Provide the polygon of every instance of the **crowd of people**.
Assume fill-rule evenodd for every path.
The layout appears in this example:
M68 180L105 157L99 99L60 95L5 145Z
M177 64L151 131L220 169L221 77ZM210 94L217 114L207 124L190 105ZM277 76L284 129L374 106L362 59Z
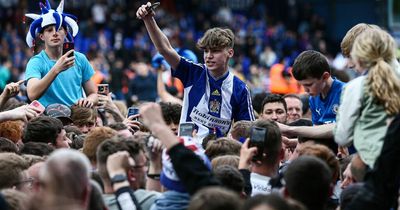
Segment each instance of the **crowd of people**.
M0 99L0 209L19 210L41 209L140 210L215 210L219 209L248 210L270 209L279 210L353 210L400 209L400 144L400 65L396 57L397 46L393 37L378 25L360 23L350 28L340 44L341 53L347 59L346 68L354 69L356 77L347 83L332 67L332 58L323 43L322 31L323 23L316 21L312 27L298 19L297 31L303 39L295 39L292 30L295 23L285 23L288 30L280 23L265 26L259 13L252 18L238 8L250 8L259 1L226 1L234 10L214 8L207 3L199 7L198 1L191 1L175 7L181 9L197 6L202 13L191 18L189 14L176 11L167 3L162 10L149 2L143 4L121 1L108 1L114 12L107 11L106 1L97 1L91 8L93 19L86 14L86 21L78 22L76 17L66 12L87 6L85 1L71 5L62 0L55 9L53 2L45 1L37 15L28 3L27 28L25 41L21 41L16 28L6 23L6 32L2 34L1 56L9 53L0 72L4 79ZM312 31L319 43L313 47L306 33ZM18 49L23 43L35 50L27 50L17 58ZM178 16L162 18L169 10L175 12ZM127 35L135 31L134 40L128 41ZM210 12L218 15L204 22ZM133 75L124 71L125 67L134 69ZM298 16L292 14L285 20L289 22ZM74 41L75 49L65 48ZM10 1L8 5L11 9L16 1ZM270 75L265 80L260 72ZM134 50L123 56L125 50ZM130 8L132 12L120 12ZM170 22L179 19L176 25ZM249 65L246 73L246 58Z

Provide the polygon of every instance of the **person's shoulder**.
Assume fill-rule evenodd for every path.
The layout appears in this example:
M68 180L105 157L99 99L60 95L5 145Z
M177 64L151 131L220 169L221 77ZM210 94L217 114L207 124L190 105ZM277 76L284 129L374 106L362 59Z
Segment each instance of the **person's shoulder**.
M136 197L143 197L143 196L147 197L151 197L156 196L156 197L160 195L161 195L161 193L156 191L152 191L141 189L136 189L134 193Z
M346 83L341 81L342 80L339 80L335 78L334 77L333 83L334 81L335 86L342 87L345 85L346 85Z
M44 51L42 51L38 53L30 58L29 62L40 62L38 61L42 62L45 58L46 60L46 56Z
M367 76L362 75L364 76L360 76L350 81L346 84L345 85L344 87L346 88L353 89L359 87L364 81L366 77Z
M233 75L232 78L234 85L235 86L240 88L241 89L246 89L247 87L246 83L243 81L238 77L231 72L228 73ZM226 78L229 79L229 76Z

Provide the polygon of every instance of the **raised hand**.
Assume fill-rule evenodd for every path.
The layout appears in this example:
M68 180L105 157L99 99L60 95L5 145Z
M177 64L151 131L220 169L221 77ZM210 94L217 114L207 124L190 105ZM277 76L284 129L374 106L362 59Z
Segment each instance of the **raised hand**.
M151 4L150 2L145 3L147 4L141 5L142 6L138 8L138 9L136 13L136 17L139 19L141 19L149 17L153 17L155 14L154 10L150 10L147 8L150 8Z
M73 54L74 50L70 50L65 54L60 57L57 61L53 68L55 68L55 69L58 73L63 71L71 67L75 64L75 56L69 57L68 57L72 52Z

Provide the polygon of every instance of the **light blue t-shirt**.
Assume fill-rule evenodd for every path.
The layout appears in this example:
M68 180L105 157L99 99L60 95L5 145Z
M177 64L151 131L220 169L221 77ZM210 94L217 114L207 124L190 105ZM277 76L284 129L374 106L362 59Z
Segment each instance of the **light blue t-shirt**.
M77 101L83 97L83 85L94 75L94 71L92 67L84 54L74 51L75 59L75 64L70 68L59 73L49 87L44 93L38 100L41 103L46 107L51 104L58 103L70 106L77 102ZM41 79L48 73L55 64L57 60L51 60L45 52L44 50L38 54L32 57L29 61L26 68L25 79L28 80L32 78L36 78Z

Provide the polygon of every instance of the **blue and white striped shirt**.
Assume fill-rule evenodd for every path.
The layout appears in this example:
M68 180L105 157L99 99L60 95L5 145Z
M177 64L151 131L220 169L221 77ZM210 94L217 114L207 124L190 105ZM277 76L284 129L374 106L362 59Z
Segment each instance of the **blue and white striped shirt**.
M252 121L255 119L249 90L245 83L229 72L219 79L215 81L211 76L207 67L203 64L196 64L182 57L176 70L172 70L172 75L180 79L184 86L184 95L180 123L189 122L195 122L197 129L197 139L201 140L217 127L224 135L229 131L232 121L247 120Z

